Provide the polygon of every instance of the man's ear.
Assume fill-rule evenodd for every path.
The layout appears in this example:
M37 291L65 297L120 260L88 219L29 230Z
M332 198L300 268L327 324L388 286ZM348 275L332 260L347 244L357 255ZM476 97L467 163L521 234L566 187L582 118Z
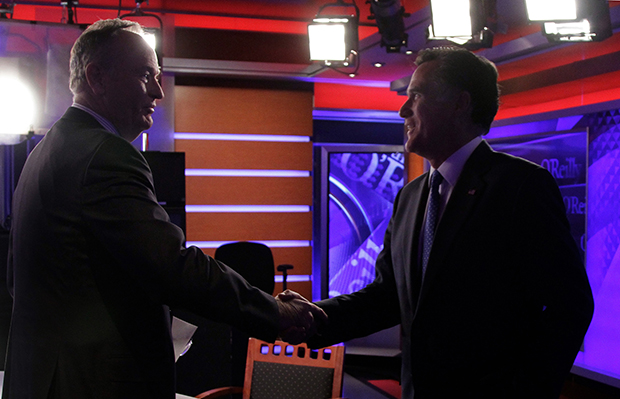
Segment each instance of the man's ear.
M471 97L470 93L466 91L461 91L457 98L456 106L456 110L462 112L460 113L464 113L464 115L471 116Z
M91 91L96 95L101 95L105 93L105 87L106 89L105 80L107 75L103 69L99 64L95 63L91 63L87 65L85 74L88 85Z

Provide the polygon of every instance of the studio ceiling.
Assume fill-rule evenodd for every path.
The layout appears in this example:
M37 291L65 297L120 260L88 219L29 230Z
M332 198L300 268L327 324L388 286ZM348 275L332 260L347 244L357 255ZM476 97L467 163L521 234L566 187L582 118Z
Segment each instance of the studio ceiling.
M142 10L162 16L167 26L174 25L177 36L206 35L227 36L223 43L244 43L248 51L243 49L243 44L232 46L243 50L234 56L220 44L187 40L195 48L210 46L212 57L206 60L186 54L176 54L168 60L170 68L187 67L187 59L195 58L189 63L208 73L221 74L226 70L236 74L272 75L276 77L303 77L318 84L389 88L393 93L403 90L412 72L412 57L401 53L388 53L380 44L381 39L374 21L368 19L371 6L360 0L355 1L360 11L360 68L355 79L307 61L306 28L321 6L335 1L315 0L151 0L142 4ZM496 17L497 23L493 48L478 51L498 65L504 95L503 106L504 111L514 108L521 109L504 115L517 116L543 101L550 109L582 105L594 101L607 101L620 97L620 39L617 34L601 43L588 43L563 45L549 44L540 32L540 25L528 23L523 0L496 0ZM400 0L406 11L405 26L409 36L408 49L416 51L436 44L426 41L424 33L430 22L429 0ZM14 18L56 22L60 20L62 10L57 1L30 0L22 1L16 0L14 8ZM99 18L108 18L118 15L119 0L79 0L78 11L78 23L90 23ZM614 6L619 2L610 2L613 31L620 25L620 8ZM121 0L121 13L127 13L135 7L135 1ZM272 39L281 45L275 50L269 50L256 43L267 43ZM253 52L261 52L249 61L243 59ZM376 62L385 63L382 68L373 67ZM563 100L564 104L551 104Z

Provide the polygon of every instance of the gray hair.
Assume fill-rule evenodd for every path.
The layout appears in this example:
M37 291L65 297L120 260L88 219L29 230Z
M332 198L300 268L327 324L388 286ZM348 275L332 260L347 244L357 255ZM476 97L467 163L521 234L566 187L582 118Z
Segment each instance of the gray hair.
M71 50L70 67L70 89L74 95L82 91L86 80L86 68L90 63L99 62L105 65L109 66L110 62L114 57L109 53L111 44L121 31L129 31L138 34L143 34L142 27L137 23L132 21L117 19L108 19L106 20L100 20L89 26L80 36L76 41Z
M440 63L434 71L434 77L440 82L449 87L468 92L471 98L472 104L471 121L481 127L487 133L499 107L498 73L494 64L485 58L477 55L465 49L456 47L440 47L421 50L418 54L415 64L419 66L423 63L436 60Z

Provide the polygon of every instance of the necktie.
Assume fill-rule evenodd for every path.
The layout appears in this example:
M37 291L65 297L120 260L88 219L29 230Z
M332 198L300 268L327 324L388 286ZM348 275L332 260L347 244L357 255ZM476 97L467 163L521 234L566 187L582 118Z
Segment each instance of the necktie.
M428 261L434 237L436 227L439 215L440 200L439 187L444 178L436 169L431 176L431 185L427 208L426 222L424 227L423 236L422 272L422 279L426 271Z

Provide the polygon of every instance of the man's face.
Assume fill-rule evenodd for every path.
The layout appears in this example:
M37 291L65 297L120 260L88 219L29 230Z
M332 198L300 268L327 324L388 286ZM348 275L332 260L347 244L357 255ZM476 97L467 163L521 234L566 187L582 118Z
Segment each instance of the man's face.
M102 95L106 110L106 115L122 136L129 141L133 141L141 132L150 128L153 124L152 115L156 105L156 100L163 99L163 91L158 81L160 71L155 52L148 45L139 35L131 32L123 32L115 46L114 55L115 59L112 63L112 68L106 71L105 84L105 91Z
M450 140L451 136L454 132L452 110L454 109L455 99L454 91L447 89L433 79L432 75L439 61L430 61L422 64L416 69L411 79L407 92L408 98L401 108L399 114L405 121L407 140L405 146L406 150L431 160L442 156L446 145L446 140Z

